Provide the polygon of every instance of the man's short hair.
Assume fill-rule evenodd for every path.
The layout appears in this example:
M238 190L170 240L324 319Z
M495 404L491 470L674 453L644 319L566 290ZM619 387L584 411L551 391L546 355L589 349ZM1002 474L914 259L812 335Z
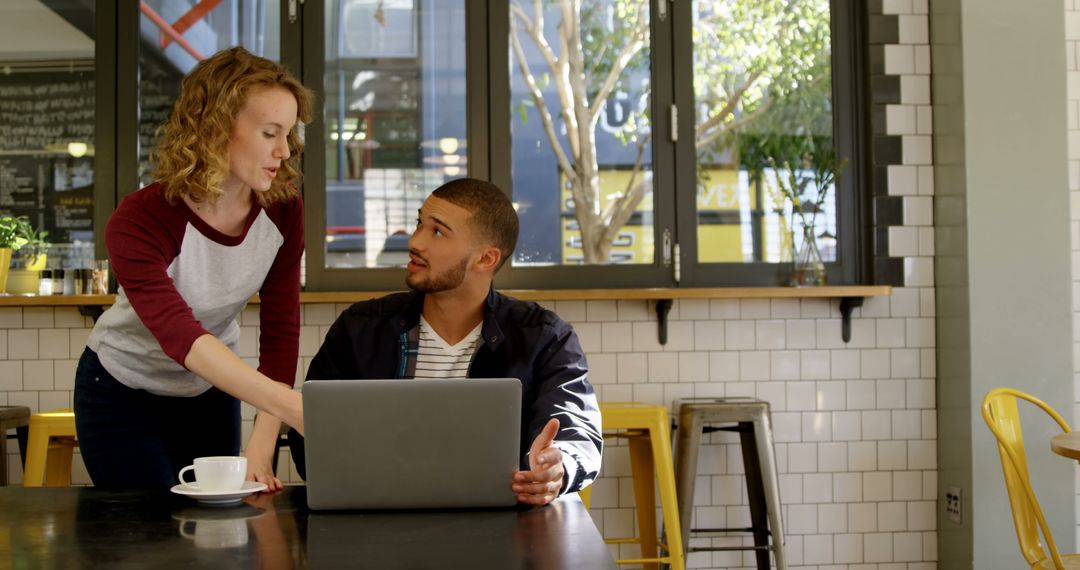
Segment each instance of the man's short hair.
M495 185L486 181L470 178L460 178L448 182L436 189L431 195L470 211L469 219L472 231L476 233L478 239L495 245L501 252L500 264L496 271L513 255L519 233L519 219L511 201L505 193Z

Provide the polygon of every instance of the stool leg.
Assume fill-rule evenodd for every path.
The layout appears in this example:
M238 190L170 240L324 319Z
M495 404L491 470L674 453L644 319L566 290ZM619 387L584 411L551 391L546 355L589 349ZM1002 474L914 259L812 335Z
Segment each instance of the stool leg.
M780 489L769 415L767 413L755 418L754 423L754 430L757 435L756 442L762 473L762 482L767 505L774 557L778 570L787 570L786 558L784 550L785 538L782 519Z
M759 569L767 570L771 567L769 551L769 531L766 512L767 508L763 485L761 469L753 426L747 422L740 422L740 437L753 536L754 540L757 565Z
M678 501L683 550L688 553L690 549L689 545L694 497L694 491L698 460L698 452L701 441L703 422L699 416L690 410L681 410L678 424L675 455L676 461L676 493Z
M590 486L580 490L578 492L579 497L586 509L590 509L591 505L591 498L592 486Z
M20 453L21 468L25 469L27 454L28 438L29 428L27 424L16 428L16 436L18 441L18 445Z
M49 433L39 425L35 426L32 418L29 432L26 463L23 483L24 487L41 487L44 481L46 461L49 444Z
M666 419L665 423L654 428L655 436L651 438L652 452L655 461L662 512L664 522L667 545L667 553L671 560L671 569L676 570L685 570L685 546L682 539L683 534L680 523L680 514L672 454L670 447L671 436Z
M8 463L6 443L7 441L6 429L0 430L0 486L8 486Z
M655 517L655 490L654 455L649 436L630 436L629 442L633 482L634 484L641 553L642 558L658 558L658 536ZM657 563L644 563L643 570L657 570Z
M53 441L49 446L47 454L45 484L48 487L53 487L68 486L70 483L70 469L72 448L66 442L60 441ZM67 475L65 478L65 464L67 468Z

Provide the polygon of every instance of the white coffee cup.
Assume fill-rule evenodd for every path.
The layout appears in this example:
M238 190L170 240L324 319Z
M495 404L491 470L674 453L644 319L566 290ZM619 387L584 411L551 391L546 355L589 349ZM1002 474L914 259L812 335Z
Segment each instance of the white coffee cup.
M197 548L231 548L246 545L249 539L247 522L242 519L223 519L221 520L182 520L180 527L180 534L186 538L193 539ZM194 530L189 530L192 526Z
M218 493L239 491L245 482L247 458L239 456L214 456L196 458L193 464L185 467L179 472L178 477L181 483L201 491ZM184 475L188 470L193 470L195 475L195 482L185 481Z

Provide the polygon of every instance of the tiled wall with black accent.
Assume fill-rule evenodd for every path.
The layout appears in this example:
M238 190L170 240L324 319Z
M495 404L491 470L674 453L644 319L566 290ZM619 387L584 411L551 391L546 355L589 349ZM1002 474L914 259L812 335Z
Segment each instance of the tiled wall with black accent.
M868 3L870 131L869 157L872 174L871 220L872 226L873 283L897 286L924 286L932 283L933 226L932 113L930 95L930 57L926 0L875 0Z

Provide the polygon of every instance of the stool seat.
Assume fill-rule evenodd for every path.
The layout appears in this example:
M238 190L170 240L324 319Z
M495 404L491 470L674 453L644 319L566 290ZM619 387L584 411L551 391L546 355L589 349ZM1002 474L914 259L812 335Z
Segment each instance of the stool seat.
M8 486L8 482L7 431L12 429L16 430L19 443L21 457L25 462L27 435L30 416L30 408L25 406L0 406L0 486Z
M77 444L74 412L70 409L60 409L32 414L30 418L26 461L23 486L27 487L56 486L69 486L71 481L71 468L74 448Z
M668 564L675 570L685 570L685 560L679 523L673 462L671 450L670 419L667 409L663 406L633 402L608 402L600 404L601 419L605 437L618 437L628 439L635 496L639 536L634 538L617 538L605 539L610 544L638 543L641 548L641 558L616 560L617 564L639 564L646 569L656 568L659 563ZM656 496L658 490L664 526L667 530L666 555L661 555L656 522ZM587 489L580 494L587 507L590 496ZM623 430L613 434L607 430Z
M675 401L678 412L677 442L675 452L677 490L682 536L686 552L720 550L755 550L759 568L770 568L770 550L779 569L786 570L779 484L771 427L771 418L768 402L751 398L687 398ZM692 529L691 524L698 455L702 434L718 429L739 432L744 463L752 527L738 529ZM753 532L754 546L741 547L689 548L689 540L692 532L727 532L732 531ZM704 425L711 423L736 424L729 427L715 428Z

